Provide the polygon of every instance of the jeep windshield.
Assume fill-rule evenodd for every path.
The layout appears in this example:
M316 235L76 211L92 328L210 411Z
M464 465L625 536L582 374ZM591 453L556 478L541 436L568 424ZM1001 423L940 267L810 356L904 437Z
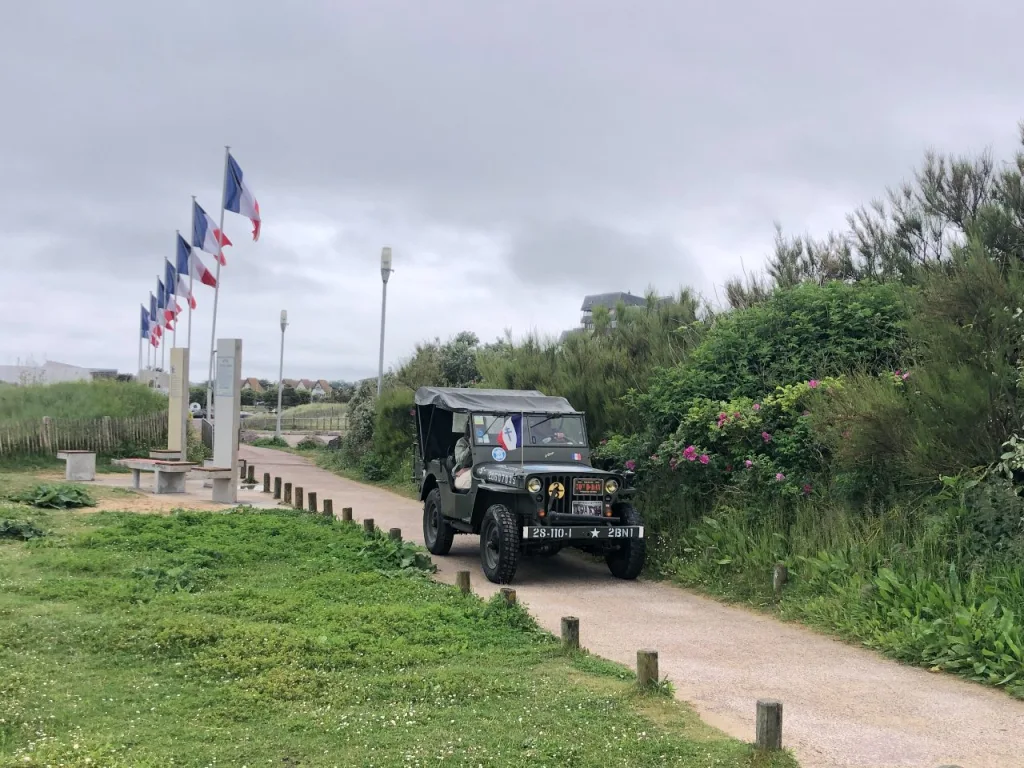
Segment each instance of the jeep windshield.
M476 445L514 445L518 447L558 445L576 447L587 445L582 415L513 414L508 416L500 414L473 414L473 437ZM506 436L500 441L503 431Z

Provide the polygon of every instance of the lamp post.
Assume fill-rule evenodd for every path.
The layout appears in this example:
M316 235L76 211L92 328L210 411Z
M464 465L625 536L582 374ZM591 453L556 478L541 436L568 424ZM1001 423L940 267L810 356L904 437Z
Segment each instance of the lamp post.
M392 255L390 247L383 247L381 254L382 300L380 342L379 359L379 367L377 389L377 395L379 398L382 392L385 331L386 303L386 296L387 286L390 274L394 270L391 268L392 262Z
M287 319L287 310L282 310L280 316L281 337L279 371L278 396L276 426L275 437L281 438L281 418L283 387L283 359L285 330L288 324Z

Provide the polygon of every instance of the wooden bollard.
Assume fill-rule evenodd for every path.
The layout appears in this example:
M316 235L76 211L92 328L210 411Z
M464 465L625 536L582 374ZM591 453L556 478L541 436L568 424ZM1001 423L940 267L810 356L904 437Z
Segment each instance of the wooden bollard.
M389 538L396 541L401 542L402 540L402 532L401 528L396 528L389 529Z
M656 650L637 650L637 682L640 687L650 687L655 685L659 682L658 653Z
M284 483L284 496L283 500L285 504L290 504L292 500L292 483Z
M510 606L514 606L517 601L516 591L514 589L507 587L501 587L500 592L501 596L505 603Z
M255 484L255 472L256 468L255 465L248 465L246 478L247 482L251 484Z
M273 499L281 499L282 495L282 479L279 477L275 477L274 480L273 495Z
M351 522L353 519L353 511L351 507L343 507L341 511L341 518L343 522Z
M239 468L240 475L239 476L240 479L243 480L246 478L247 460L241 458Z
M755 745L757 749L773 751L782 749L782 722L783 708L781 702L770 700L758 700L756 710L756 734Z
M323 504L323 509L322 513L325 518L333 520L334 519L333 504L333 499L324 499Z
M773 567L772 578L773 593L776 599L781 598L783 587L788 582L788 569L784 564L778 563Z
M367 518L363 520L363 528L365 533L370 534L374 533L374 520L371 518Z
M312 513L317 513L317 492L310 492L307 496L308 506L308 511Z
M570 650L578 650L580 646L579 631L579 618L571 616L567 616L561 618L561 636L563 648Z
M462 593L463 594L469 594L471 590L470 577L470 572L465 570L456 572L456 584Z
M304 509L304 491L303 487L299 486L295 486L294 491L294 508L300 510Z
M271 489L271 476L269 472L265 472L263 475L263 493L270 493Z

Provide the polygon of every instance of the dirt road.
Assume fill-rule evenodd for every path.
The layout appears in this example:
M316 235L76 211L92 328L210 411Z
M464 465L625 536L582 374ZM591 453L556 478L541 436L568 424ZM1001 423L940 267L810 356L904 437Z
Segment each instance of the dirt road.
M662 672L675 684L679 699L690 701L707 722L742 740L753 740L755 703L758 698L776 698L784 703L784 745L793 749L804 768L932 768L949 763L968 768L1024 768L1024 704L996 691L950 677L900 665L872 653L744 609L726 606L669 585L649 582L622 582L611 577L606 569L563 554L551 560L523 561L514 584L520 599L544 627L557 634L562 615L580 617L582 645L597 654L633 667L637 648L658 649ZM422 543L420 504L384 491L352 482L318 469L296 455L245 446L241 455L256 465L258 475L267 472L333 500L336 515L344 505L353 507L356 519L373 518L380 528L402 527L404 538ZM480 571L477 536L457 536L450 557L435 557L441 580L452 583L458 570L471 570L474 590L487 597L498 589Z

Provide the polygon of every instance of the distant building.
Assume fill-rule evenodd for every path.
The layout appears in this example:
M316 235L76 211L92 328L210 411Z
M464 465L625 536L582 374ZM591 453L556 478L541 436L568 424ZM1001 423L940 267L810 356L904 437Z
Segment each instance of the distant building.
M332 394L333 390L328 381L320 379L316 382L311 389L311 396L314 398L321 398L328 397Z
M250 390L256 393L262 393L264 390L258 379L251 377L244 380L241 385L241 390Z
M0 366L0 382L17 385L50 384L77 381L90 381L100 376L94 376L93 369L76 366L53 361L45 361L42 365L8 366ZM118 372L112 371L115 376Z
M581 322L582 329L593 330L593 311L595 307L606 307L609 311L612 328L616 326L615 314L618 303L622 302L627 306L646 306L646 297L632 295L628 292L614 292L585 296L581 308L582 315Z

